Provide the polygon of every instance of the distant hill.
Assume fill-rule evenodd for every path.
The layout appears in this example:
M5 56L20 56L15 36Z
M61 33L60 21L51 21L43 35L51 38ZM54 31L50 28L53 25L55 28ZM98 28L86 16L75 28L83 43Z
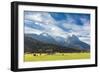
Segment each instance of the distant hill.
M35 35L29 34L31 35L25 34L24 37L24 52L31 52L29 53L34 52L38 52L36 53L40 52L45 53L49 51L47 50L52 50L52 52L88 52L89 51L89 47L86 43L79 41L75 42L73 42L77 40L77 39L77 37L75 36L71 36L76 39L76 40L70 39L72 38L68 38L68 40L72 41L68 43L69 42L65 43L62 43L62 44L59 42L55 40L50 36L45 34L43 36L41 35L42 36ZM45 38L49 36L51 38ZM74 45L76 45L76 46L72 46ZM75 44L80 44L78 45ZM79 46L82 45L84 46ZM73 44L70 44L71 43Z

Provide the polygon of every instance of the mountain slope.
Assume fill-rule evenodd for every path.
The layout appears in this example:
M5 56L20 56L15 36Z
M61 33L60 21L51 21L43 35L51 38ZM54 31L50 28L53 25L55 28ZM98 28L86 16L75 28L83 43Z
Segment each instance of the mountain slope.
M60 43L56 44L51 43L53 44L49 43L47 43L40 40L40 41L31 37L28 35L29 36L25 35L24 38L24 48L25 48L24 52L40 52L41 49L41 52L46 52L48 50L53 50L53 52L75 52L88 51L88 50L81 49L76 47L69 47L69 44L68 46L60 45L58 44ZM48 39L48 41L49 41L49 40ZM70 46L71 46L71 45L70 44Z
M25 34L25 36L27 36L39 41L44 42L50 44L58 45L70 48L76 48L80 49L89 50L90 48L91 47L87 44L81 41L77 36L73 35L68 35L66 38L60 37L59 36L55 38L55 37L48 35L50 34L44 33L39 34L41 35L33 34Z
M91 47L87 44L81 41L77 36L73 35L72 36L67 38L65 46L72 48L77 48L87 50L91 49L89 48Z

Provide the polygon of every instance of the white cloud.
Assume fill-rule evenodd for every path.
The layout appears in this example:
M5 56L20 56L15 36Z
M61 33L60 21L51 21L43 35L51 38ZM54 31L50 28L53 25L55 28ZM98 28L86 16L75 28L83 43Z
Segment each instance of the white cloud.
M84 42L88 44L90 44L90 38L86 37L80 37L79 39Z
M90 24L87 24L87 21L86 24L85 22L83 26L82 26L75 24L63 23L62 25L65 27L63 28L70 29L69 33L72 34L73 34L79 37L80 40L88 44L90 44ZM81 37L80 38L80 36L81 36Z
M66 38L68 35L72 35L73 34L79 37L79 39L89 44L90 42L90 25L88 21L86 22L85 23L86 20L81 18L81 19L84 23L84 25L83 26L79 26L79 25L73 23L73 25L71 22L75 21L71 18L69 18L68 24L66 20L64 21L57 21L52 18L49 13L43 12L32 12L30 13L25 15L25 19L27 20L31 20L31 21L35 22L35 24L40 26L44 28L45 29L41 31L33 28L25 27L25 33L31 33L38 34L38 35L44 32L49 34L54 37L59 36L64 37L62 38ZM61 23L60 26L61 24L64 28L69 29L71 30L69 31L65 31L61 28L58 26L56 26L60 23Z
M27 14L25 15L25 19L31 20L37 22L39 22L45 24L54 24L55 22L55 20L51 17L49 13L43 12L32 12L31 14Z
M44 31L42 31L35 29L28 27L24 27L26 35L27 34L35 34L39 35Z

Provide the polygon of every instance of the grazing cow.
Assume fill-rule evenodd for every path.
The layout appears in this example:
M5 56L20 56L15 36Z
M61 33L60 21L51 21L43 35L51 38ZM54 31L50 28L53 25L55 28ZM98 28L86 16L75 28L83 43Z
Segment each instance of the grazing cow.
M37 56L34 52L33 56Z

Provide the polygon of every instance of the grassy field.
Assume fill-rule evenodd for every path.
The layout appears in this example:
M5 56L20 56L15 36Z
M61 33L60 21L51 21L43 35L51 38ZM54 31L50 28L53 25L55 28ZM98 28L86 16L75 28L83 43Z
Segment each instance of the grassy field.
M41 54L41 55L38 53L36 53L37 56L32 55L34 54L25 54L24 57L24 61L26 62L39 61L47 61L60 60L68 60L81 59L89 59L90 57L90 53L57 53L52 55L48 55L45 53Z

